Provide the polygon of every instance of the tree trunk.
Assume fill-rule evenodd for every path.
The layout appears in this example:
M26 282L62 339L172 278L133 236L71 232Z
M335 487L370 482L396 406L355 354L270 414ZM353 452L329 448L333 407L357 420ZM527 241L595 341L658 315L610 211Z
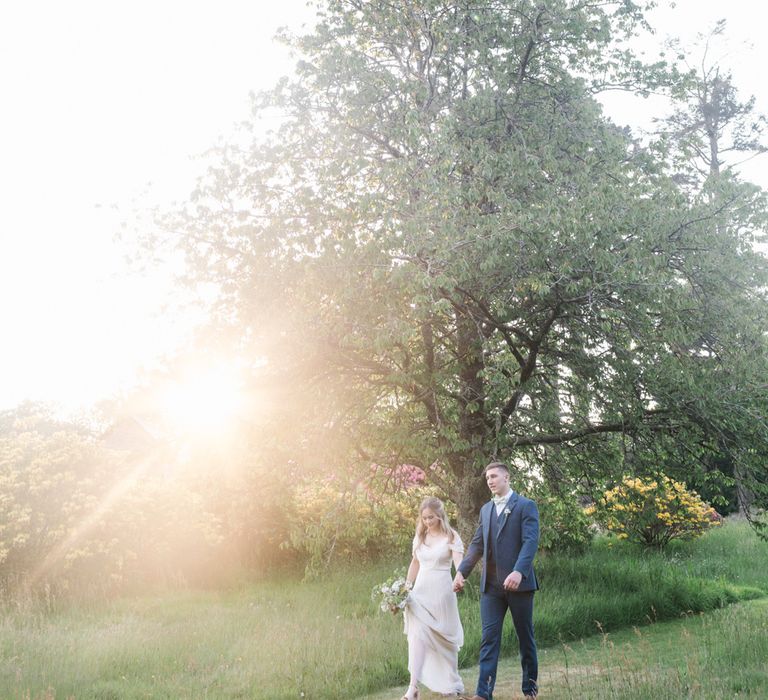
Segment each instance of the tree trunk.
M475 523L480 508L488 497L488 491L481 474L483 468L490 458L485 450L487 433L487 427L485 413L485 388L483 382L482 371L484 367L482 339L477 327L472 318L463 314L457 314L457 352L459 359L459 391L458 406L459 412L458 429L461 448L455 451L452 468L458 479L460 491L460 507L462 519Z

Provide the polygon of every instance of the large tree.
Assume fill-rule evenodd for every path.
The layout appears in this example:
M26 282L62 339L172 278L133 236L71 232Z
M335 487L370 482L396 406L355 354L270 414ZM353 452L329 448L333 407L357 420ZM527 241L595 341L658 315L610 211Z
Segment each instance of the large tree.
M678 81L672 91L676 106L670 116L658 120L660 141L670 159L670 169L676 181L696 197L703 197L714 207L729 212L726 217L715 217L710 224L714 243L743 235L746 243L761 244L757 235L751 242L749 233L765 227L757 217L746 228L744 216L732 215L734 203L757 215L765 209L758 201L763 195L756 188L738 181L736 170L738 166L768 150L764 141L766 117L755 112L755 98L741 99L732 75L713 55L725 31L725 20L720 20L708 34L700 34L689 54L695 57L695 66L689 64L678 42L671 43L688 69L687 79ZM732 510L736 505L750 518L754 512L753 505L764 506L766 498L764 455L766 400L766 371L764 347L760 339L766 330L763 312L753 316L754 306L726 296L720 301L711 295L706 309L730 317L729 334L720 327L718 340L722 350L700 364L715 376L708 378L708 389L698 392L698 421L708 435L707 448L700 456L701 474L691 479L703 492L714 494L724 485L731 494L724 505ZM741 265L748 261L724 257L719 263L727 271L732 264ZM713 472L727 477L712 490L709 483ZM731 284L739 285L742 279L736 274Z
M719 20L708 34L698 34L692 53L698 59L695 66L690 65L678 40L670 42L670 48L677 52L687 71L688 80L679 80L673 87L672 93L675 99L675 109L668 117L656 120L661 124L660 134L670 142L679 180L699 189L707 181L725 174L732 174L738 166L768 150L764 141L764 133L768 121L764 115L756 113L754 95L742 101L735 86L733 76L712 53L726 31L726 20Z
M220 319L239 331L243 348L266 361L258 372L272 381L275 415L285 430L270 432L295 456L309 453L333 466L411 463L427 469L469 520L487 493L477 475L488 460L500 457L542 475L552 484L594 481L625 470L698 469L716 434L734 431L716 447L735 446L748 427L750 450L766 455L766 431L723 414L723 398L747 412L761 410L755 386L764 385L765 260L753 252L752 239L764 221L763 193L730 179L719 184L723 196L713 197L679 186L657 144L644 148L604 116L594 94L607 87L641 88L663 77L661 67L643 67L615 43L643 25L641 10L631 2L555 0L397 0L330 0L313 34L291 39L300 55L296 76L259 98L255 118L279 115L279 128L247 146L228 146L185 210L165 222L186 254L193 278L213 280L221 289ZM734 458L753 461L742 443Z

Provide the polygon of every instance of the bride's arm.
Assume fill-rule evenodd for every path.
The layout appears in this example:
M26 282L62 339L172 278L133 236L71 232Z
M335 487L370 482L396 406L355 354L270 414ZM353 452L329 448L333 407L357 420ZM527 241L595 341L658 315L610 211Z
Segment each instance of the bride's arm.
M449 545L451 550L452 559L456 572L459 572L459 567L462 562L465 555L465 551L463 543L459 534L456 530L452 530L453 538Z
M456 571L458 572L459 566L463 560L464 554L463 550L461 551L457 551L453 550L452 555L453 563Z
M414 585L419 569L419 563L418 559L414 556L411 562L406 575L406 581Z

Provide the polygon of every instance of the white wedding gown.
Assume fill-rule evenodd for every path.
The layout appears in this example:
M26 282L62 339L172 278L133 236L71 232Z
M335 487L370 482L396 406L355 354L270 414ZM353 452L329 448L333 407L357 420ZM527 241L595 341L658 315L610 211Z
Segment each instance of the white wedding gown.
M452 589L451 565L453 551L463 553L464 547L457 534L451 544L447 538L434 542L432 546L421 544L414 538L413 551L419 562L419 570L407 605L404 610L404 630L408 637L409 651L409 671L418 677L419 681L435 692L449 694L464 692L463 682L458 673L458 650L463 644L463 630L459 616L456 595Z

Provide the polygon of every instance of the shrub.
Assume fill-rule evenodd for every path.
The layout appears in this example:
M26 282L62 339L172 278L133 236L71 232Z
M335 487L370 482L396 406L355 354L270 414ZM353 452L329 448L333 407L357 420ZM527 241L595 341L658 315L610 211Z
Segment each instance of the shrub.
M684 484L672 480L663 474L654 479L645 479L625 477L620 484L605 492L586 512L595 516L596 520L620 538L641 543L645 546L663 548L673 539L689 539L699 536L710 526L719 524L721 520L717 513L694 491L688 490Z
M289 545L306 561L305 572L310 579L335 561L358 562L370 562L384 558L399 557L409 559L419 505L426 496L433 495L433 489L421 486L396 487L382 493L375 478L367 484L345 489L337 480L331 478L307 485L307 497L299 502L289 525ZM449 518L455 523L455 509L451 503L445 503Z
M141 461L108 449L96 439L74 426L47 424L33 416L24 421L8 421L0 435L0 596L15 596L22 591L83 592L111 592L129 585L189 577L190 573L209 567L224 538L219 521L204 507L202 497L187 484L162 477L155 461Z
M542 486L532 492L531 496L538 505L540 516L540 532L539 549L544 551L563 552L577 554L585 551L592 539L593 535L590 518L579 504L575 496L559 496L554 494L545 487Z

